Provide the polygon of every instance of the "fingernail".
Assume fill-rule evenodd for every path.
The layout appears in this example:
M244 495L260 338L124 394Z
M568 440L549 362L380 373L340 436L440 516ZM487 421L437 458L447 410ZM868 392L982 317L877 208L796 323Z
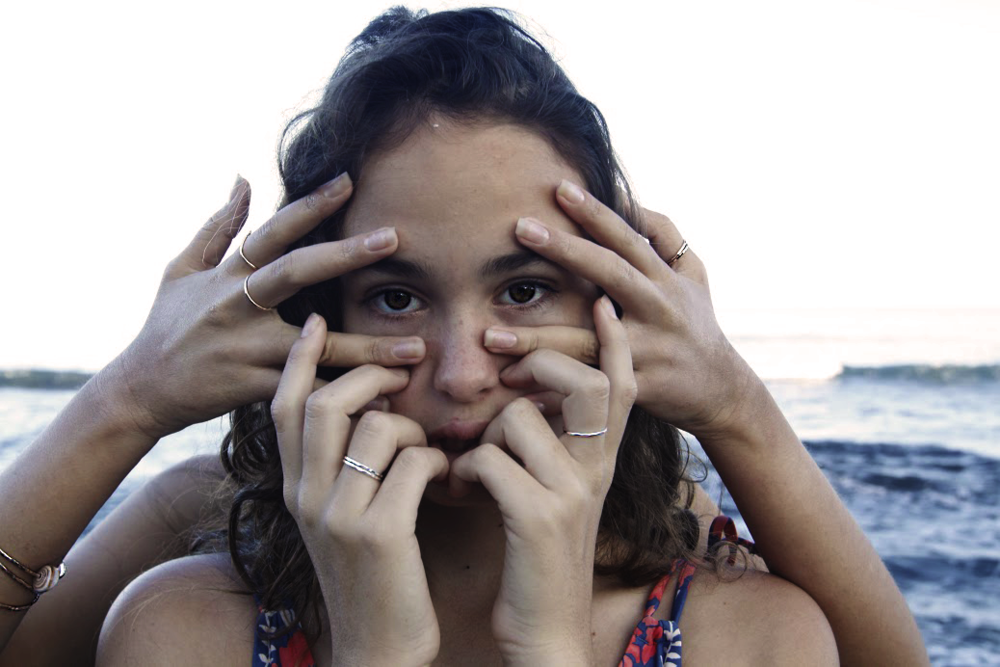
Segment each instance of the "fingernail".
M605 295L606 296L602 296L602 304L604 308L612 318L617 320L618 318L615 308L612 302L609 297Z
M369 251L374 252L382 250L390 246L396 242L396 232L394 227L387 227L375 231L365 238L364 243L365 248Z
M319 321L319 316L313 312L307 319L303 327L301 334L301 338L306 338L316 331Z
M327 198L336 198L344 194L352 185L352 181L348 174L344 172L337 177L320 188L320 193Z
M549 233L546 228L536 221L530 218L520 218L517 223L516 230L517 235L530 242L539 245L545 244L549 238Z
M563 180L560 185L557 191L561 196L572 204L583 204L585 197L583 190L577 185L566 180Z
M544 413L544 412L546 408L545 404L541 402L536 401L534 402L533 402L535 406L540 412Z
M485 331L484 342L485 347L503 349L513 348L517 343L517 336L511 332L489 329Z
M418 359L423 357L425 353L425 345L423 339L416 339L414 340L408 340L397 343L392 349L393 355L400 359Z

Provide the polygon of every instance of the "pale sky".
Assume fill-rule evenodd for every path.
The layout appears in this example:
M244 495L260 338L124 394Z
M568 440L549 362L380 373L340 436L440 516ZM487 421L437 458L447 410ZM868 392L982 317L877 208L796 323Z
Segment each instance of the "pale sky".
M1000 3L956 0L633 2L596 3L537 1L495 3L519 10L539 26L580 90L605 112L615 143L644 205L670 215L707 264L717 308L1000 308L997 262L1000 234ZM255 204L247 227L256 228L272 213L278 194L274 155L278 134L288 118L322 87L350 39L390 3L376 2L94 2L16 3L5 8L0 50L0 189L5 215L0 276L4 288L0 367L99 368L125 347L142 325L164 267L213 211L222 206L237 171L253 183ZM477 3L421 4L431 10Z

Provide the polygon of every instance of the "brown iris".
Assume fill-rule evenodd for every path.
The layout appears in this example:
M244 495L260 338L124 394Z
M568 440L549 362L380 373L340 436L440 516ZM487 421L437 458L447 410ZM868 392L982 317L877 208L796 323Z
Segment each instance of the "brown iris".
M514 302L523 304L529 302L535 296L537 289L535 286L527 283L517 285L513 286L508 289L508 293Z

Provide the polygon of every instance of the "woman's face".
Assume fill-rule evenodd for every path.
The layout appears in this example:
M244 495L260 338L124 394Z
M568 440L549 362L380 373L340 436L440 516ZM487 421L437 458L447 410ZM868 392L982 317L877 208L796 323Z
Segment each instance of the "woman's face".
M444 449L451 459L476 444L489 421L514 399L533 390L514 390L501 383L499 373L518 359L489 352L484 346L484 332L491 326L563 325L593 328L591 308L599 294L596 287L526 249L515 240L514 227L520 217L535 217L547 224L580 235L580 229L563 213L555 200L555 189L563 178L584 185L578 173L565 163L541 137L522 127L510 125L463 126L433 117L396 149L370 158L358 183L345 222L345 235L354 235L386 226L396 227L400 246L393 256L343 278L343 320L345 332L398 336L415 335L424 338L428 351L423 361L414 367L407 388L389 397L392 412L412 418L424 428L430 445Z

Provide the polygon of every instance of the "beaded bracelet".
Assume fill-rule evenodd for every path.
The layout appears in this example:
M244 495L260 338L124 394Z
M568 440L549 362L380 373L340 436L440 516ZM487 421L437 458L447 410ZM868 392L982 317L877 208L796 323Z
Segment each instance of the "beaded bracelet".
M0 569L16 582L34 593L34 597L30 602L23 605L8 605L0 602L0 608L9 611L24 611L34 604L40 598L41 594L53 588L65 574L66 570L65 563L61 563L57 566L47 565L43 567L37 572L29 568L0 548L0 555L12 564L34 578L33 582L28 582L0 561Z

